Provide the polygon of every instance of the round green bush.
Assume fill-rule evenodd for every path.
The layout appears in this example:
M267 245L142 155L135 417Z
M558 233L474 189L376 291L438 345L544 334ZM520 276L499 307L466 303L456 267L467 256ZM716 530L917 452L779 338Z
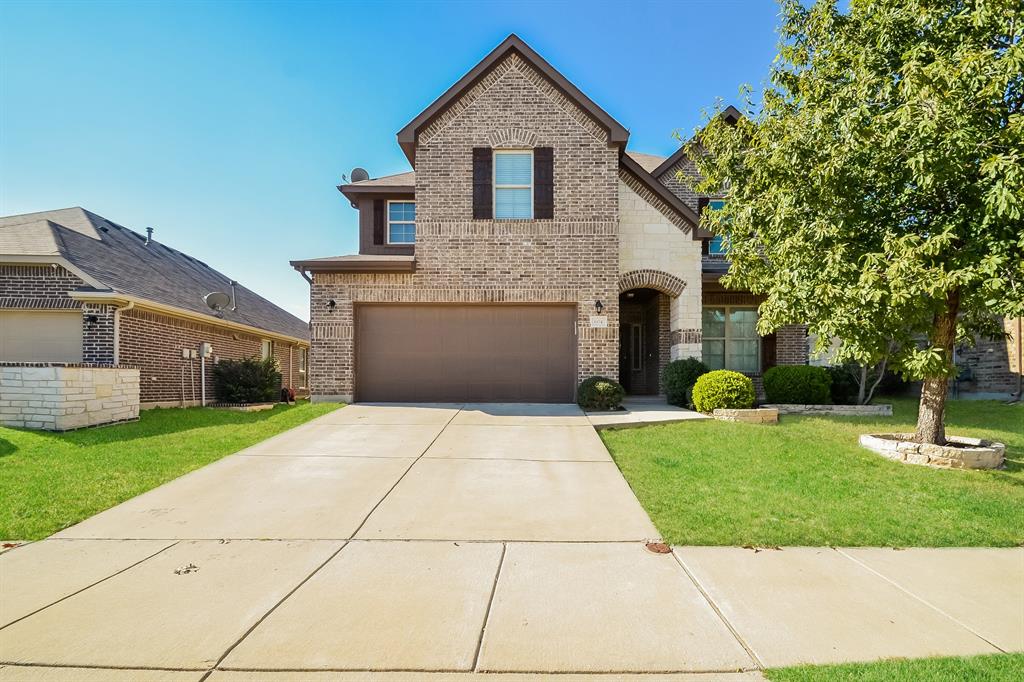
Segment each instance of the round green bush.
M832 377L823 367L804 366L775 366L766 371L763 376L764 387L768 404L830 404L832 399L831 394Z
M662 373L662 384L669 404L686 407L689 402L689 393L699 377L709 372L709 368L699 360L692 357L673 361L667 364Z
M717 409L747 409L753 406L755 399L754 385L751 379L737 372L728 370L717 370L701 375L697 380L693 388L692 395L695 408L701 413L710 413Z
M577 402L583 409L592 410L613 410L619 407L625 396L625 390L618 382L608 378L599 376L595 376L586 379L579 384L577 392Z

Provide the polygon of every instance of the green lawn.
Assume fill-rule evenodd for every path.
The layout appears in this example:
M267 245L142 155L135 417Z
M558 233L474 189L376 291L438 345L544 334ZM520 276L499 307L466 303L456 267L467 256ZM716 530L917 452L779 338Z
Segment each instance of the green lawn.
M336 409L338 405L300 403L294 406L277 405L272 411L245 413L205 408L144 410L138 422L57 434L0 427L0 539L31 540L43 538L109 507L241 449Z
M994 471L939 470L893 462L858 446L857 436L865 432L913 431L917 401L895 398L892 418L781 417L779 425L755 425L707 420L600 432L613 457L667 543L700 545L911 546L1012 546L1024 544L1024 405L1005 405L995 401L951 401L947 414L948 433L996 439L1007 444L1007 469Z
M822 666L805 666L764 671L767 677L774 682L995 682L1016 682L1024 678L1024 654L998 654L960 658L943 658L883 661L875 663Z

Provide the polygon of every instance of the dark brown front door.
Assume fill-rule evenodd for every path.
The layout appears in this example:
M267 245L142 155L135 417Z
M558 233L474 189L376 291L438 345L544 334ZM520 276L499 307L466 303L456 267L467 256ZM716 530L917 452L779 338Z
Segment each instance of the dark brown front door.
M576 307L564 305L457 305L397 304L393 305L357 305L355 322L356 400L368 402L573 402L576 381Z

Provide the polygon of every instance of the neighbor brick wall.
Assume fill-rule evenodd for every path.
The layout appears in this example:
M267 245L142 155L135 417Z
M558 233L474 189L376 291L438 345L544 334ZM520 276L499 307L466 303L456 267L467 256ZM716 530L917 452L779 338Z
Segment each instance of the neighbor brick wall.
M417 241L415 274L315 274L311 290L313 395L350 398L353 394L353 302L554 302L578 305L578 378L599 374L613 376L618 372L618 151L608 144L606 132L513 52L420 135L416 158ZM554 148L554 219L548 220L497 221L472 219L472 147L506 147L543 146ZM596 299L603 302L608 328L588 327ZM333 298L337 305L332 311L326 303Z
M262 337L219 327L201 322L137 309L120 312L120 363L140 367L140 399L143 405L157 403L178 404L183 400L189 404L201 400L201 362L198 358L192 361L182 358L182 349L198 349L201 343L206 342L212 344L214 356L219 359L240 359L260 355ZM275 344L275 353L283 379L286 383L290 372L298 377L298 360L297 345L293 357L293 368L289 368L287 362L289 344L278 340ZM215 399L212 374L213 362L211 358L207 363L207 400L212 403Z
M1013 318L1003 318L1002 323L1003 331L1007 334L1007 338L992 340L978 338L974 347L966 350L959 354L959 362L969 367L973 375L973 381L959 382L960 391L966 393L988 393L1009 397L1017 393L1019 385L1019 378L1022 371L1018 349L1021 320Z

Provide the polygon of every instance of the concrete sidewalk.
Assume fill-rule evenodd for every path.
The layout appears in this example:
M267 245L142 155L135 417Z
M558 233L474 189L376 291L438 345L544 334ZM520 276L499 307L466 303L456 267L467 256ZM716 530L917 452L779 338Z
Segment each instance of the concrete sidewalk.
M466 680L478 676L510 682L558 673L559 679L758 680L761 667L1024 650L1024 548L915 550L795 548L777 550L683 547L659 554L646 546L657 534L584 415L574 406L353 406L340 410L151 491L45 540L0 554L0 680Z

